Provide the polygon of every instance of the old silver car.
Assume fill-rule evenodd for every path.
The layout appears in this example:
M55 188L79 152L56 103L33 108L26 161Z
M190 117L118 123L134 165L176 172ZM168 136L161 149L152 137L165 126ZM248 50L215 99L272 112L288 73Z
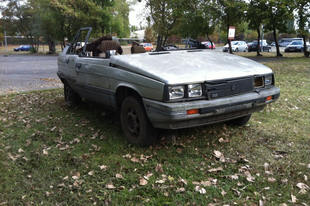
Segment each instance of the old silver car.
M273 72L270 68L251 60L230 54L203 49L176 50L145 53L134 53L135 49L131 48L132 54L124 55L119 44L106 37L101 38L89 43L91 28L81 28L70 45L65 48L58 58L58 76L64 84L65 99L69 105L80 104L83 98L99 103L108 108L120 113L121 124L124 133L130 143L142 146L152 145L156 139L158 129L176 129L193 127L228 121L236 125L245 125L249 120L252 113L260 111L268 104L274 102L280 96L280 89L275 86L275 80ZM85 42L84 48L76 49L76 42Z

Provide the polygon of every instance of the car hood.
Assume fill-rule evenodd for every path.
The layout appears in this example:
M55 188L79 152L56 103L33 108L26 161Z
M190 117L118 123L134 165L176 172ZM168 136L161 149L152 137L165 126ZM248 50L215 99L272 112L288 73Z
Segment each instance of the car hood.
M241 57L236 55L223 53L210 50L186 50L184 51L158 52L127 55L112 56L110 60L112 64L120 68L163 82L167 84L175 84L200 82L224 79L237 78L263 74L272 73L271 69L261 64L246 58Z

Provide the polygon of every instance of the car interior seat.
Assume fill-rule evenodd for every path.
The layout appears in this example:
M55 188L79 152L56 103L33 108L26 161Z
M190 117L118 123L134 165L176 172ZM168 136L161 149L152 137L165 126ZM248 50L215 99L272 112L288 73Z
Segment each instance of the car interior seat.
M139 45L139 43L134 41L132 44L131 50L131 54L141 53L145 53L146 52L143 46Z

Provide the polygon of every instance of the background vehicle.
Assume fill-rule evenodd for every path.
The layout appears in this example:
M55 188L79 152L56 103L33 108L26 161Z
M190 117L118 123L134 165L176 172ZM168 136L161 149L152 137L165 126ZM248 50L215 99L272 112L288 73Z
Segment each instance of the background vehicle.
M154 51L153 45L150 43L140 43L141 46L143 46L146 52Z
M253 43L249 45L248 48L248 52L255 51L257 51L257 46L258 42L257 41L255 42L251 42ZM271 46L270 46L265 42L261 43L263 44L263 50L261 51L265 52L269 52L271 50ZM261 48L261 45L259 45L259 48Z
M30 45L22 45L16 48L14 48L14 51L30 51L31 47Z
M231 44L233 52L237 52L241 51L242 52L246 52L248 49L248 47L245 41L232 41ZM229 50L229 44L226 44L223 48L223 52L228 52Z
M201 44L205 45L206 49L215 49L215 45L212 41L212 45L211 47L211 42L209 41L204 41L206 42L201 42Z
M287 52L303 52L304 50L304 48L303 41L293 41L288 45L287 45L284 51Z
M173 44L167 44L163 46L165 50L174 50L179 49L179 47Z
M291 43L293 41L301 41L304 39L300 38L281 38L283 39L279 40L279 46L281 47L285 47Z

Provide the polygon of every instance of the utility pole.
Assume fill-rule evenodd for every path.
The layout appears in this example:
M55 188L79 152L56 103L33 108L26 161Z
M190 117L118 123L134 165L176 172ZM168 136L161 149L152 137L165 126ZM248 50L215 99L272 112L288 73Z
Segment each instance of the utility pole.
M7 39L6 34L6 30L4 30L5 42L6 52L8 52L7 45Z

